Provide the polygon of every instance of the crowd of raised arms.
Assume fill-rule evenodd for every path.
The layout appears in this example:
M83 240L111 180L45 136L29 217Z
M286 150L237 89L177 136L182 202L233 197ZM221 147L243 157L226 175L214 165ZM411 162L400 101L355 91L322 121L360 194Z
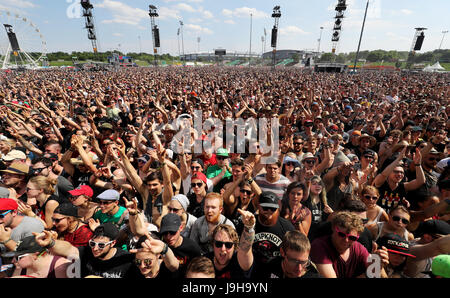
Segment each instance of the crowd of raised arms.
M448 134L450 127L449 74L368 71L355 74L316 73L296 68L275 69L255 67L241 68L206 66L201 67L130 68L107 72L58 69L19 72L9 71L0 73L0 277L71 278L99 277L108 278L237 278L254 279L287 278L429 278L450 277L450 145Z

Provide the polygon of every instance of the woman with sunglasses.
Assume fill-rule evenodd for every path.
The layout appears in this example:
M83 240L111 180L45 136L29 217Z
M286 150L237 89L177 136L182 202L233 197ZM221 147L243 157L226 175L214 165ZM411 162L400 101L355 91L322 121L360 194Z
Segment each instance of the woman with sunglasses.
M299 182L292 182L287 188L282 200L281 216L291 221L295 228L306 236L308 235L311 225L311 212L308 207L302 204L302 201L306 192L306 187L303 183Z
M87 246L89 241L92 237L93 233L89 226L81 221L78 215L78 208L70 203L65 203L58 206L55 210L52 219L54 223L54 227L58 233L59 237L70 243L76 247Z
M311 212L311 225L309 234L314 234L316 229L320 223L326 221L327 217L334 211L328 206L327 195L325 185L320 177L321 176L313 176L308 184L309 190L309 195L307 199L303 203Z
M363 203L367 206L367 216L368 222L364 225L367 227L378 223L384 221L382 222L388 221L389 218L387 213L384 211L385 210L376 204L376 203L379 198L379 193L378 189L373 186L365 185L362 190L360 198Z
M409 241L414 239L414 235L408 231L407 227L410 223L410 213L408 209L402 205L398 205L390 210L387 222L379 222L376 224L369 227L368 228L372 234L374 241L376 241L380 238L386 234L390 233L394 233L400 236L405 240Z
M24 238L15 251L3 254L2 257L7 258L13 257L12 262L15 266L15 269L11 277L32 278L47 278L51 279L60 278L68 278L67 272L69 272L69 267L72 262L66 258L50 254L48 250L36 243L35 236L29 236Z
M30 179L27 184L27 203L20 203L19 208L19 212L31 217L36 217L42 220L46 229L51 229L53 226L52 216L54 211L60 204L60 199L54 194L57 180L42 176L35 176Z
M301 165L299 161L291 156L287 156L284 158L282 170L281 174L290 180L290 182L298 181L299 178L295 171L296 167L300 167Z

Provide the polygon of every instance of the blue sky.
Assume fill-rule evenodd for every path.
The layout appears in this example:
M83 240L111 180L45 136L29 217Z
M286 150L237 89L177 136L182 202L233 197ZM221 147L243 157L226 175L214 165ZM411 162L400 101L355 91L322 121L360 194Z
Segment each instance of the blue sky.
M199 45L201 51L212 51L216 48L225 48L229 52L248 52L250 47L250 13L252 13L252 52L261 53L263 49L262 37L266 28L267 36L266 51L270 51L270 34L274 22L271 16L273 7L277 5L281 6L281 16L279 26L278 49L301 49L317 50L320 27L324 26L320 47L322 51L330 52L332 47L331 37L337 0L281 0L277 1L261 0L151 0L90 0L93 5L100 51L119 49L123 52L152 52L152 46L148 5L152 4L156 6L160 15L156 22L160 29L161 45L160 52L174 55L178 54L178 43L177 30L181 19L184 23L184 45L185 53L197 52ZM416 27L424 27L428 28L421 52L437 49L443 37L442 31L450 29L450 0L370 0L369 10L361 50L373 50L377 49L409 51ZM83 18L77 17L76 0L0 0L0 9L6 9L30 20L36 25L46 42L48 51L92 51L85 29ZM348 8L345 15L338 52L356 51L363 18L366 0L347 0ZM446 35L441 48L450 48L450 36ZM200 46L196 41L200 36Z

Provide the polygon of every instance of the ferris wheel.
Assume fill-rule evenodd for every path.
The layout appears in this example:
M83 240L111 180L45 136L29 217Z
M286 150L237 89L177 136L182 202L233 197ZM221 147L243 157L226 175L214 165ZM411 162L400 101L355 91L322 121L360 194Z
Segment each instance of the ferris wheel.
M0 8L0 63L2 69L33 69L40 68L42 62L44 65L48 63L46 59L47 49L44 37L37 26L30 21L27 17L23 17L16 13L11 12Z

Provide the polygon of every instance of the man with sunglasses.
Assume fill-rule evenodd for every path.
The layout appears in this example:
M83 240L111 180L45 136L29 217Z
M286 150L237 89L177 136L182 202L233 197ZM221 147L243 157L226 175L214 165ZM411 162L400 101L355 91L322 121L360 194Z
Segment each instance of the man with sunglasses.
M316 265L319 272L324 278L349 278L362 277L366 276L367 267L369 266L368 261L369 254L366 248L358 241L360 233L364 230L363 220L358 215L345 211L341 211L334 216L332 220L332 234L327 236L321 237L314 240L311 245L311 259ZM380 255L383 264L388 263L388 255L385 247L373 252ZM380 271L383 277L387 276L384 270L384 266L381 266Z
M219 192L218 186L222 180L232 176L232 171L229 164L229 157L228 150L224 148L219 148L216 153L216 157L217 163L214 165L210 165L207 169L206 173L206 177L212 181L215 186L213 189L214 191Z
M74 263L76 267L72 274L72 277L77 277L96 276L106 278L135 278L139 276L139 272L133 263L135 255L116 246L119 230L113 223L106 223L97 227L94 231L93 237L89 241L87 246L76 247L66 241L62 240L54 239L52 233L46 230L41 233L33 233L36 237L36 242L41 246L45 248L53 255L62 256L70 259L79 260ZM81 276L76 276L77 272Z
M93 231L98 224L108 223L112 223L120 227L128 221L129 214L126 208L119 205L120 194L116 190L108 189L103 192L96 197L99 201L99 208L100 210L95 213L91 219L89 219L89 225Z
M310 242L304 234L298 231L288 231L283 237L280 249L280 255L275 258L267 264L263 266L255 267L253 278L261 279L276 278L316 278L320 276L315 268L311 263L309 256L311 248Z
M184 226L181 222L181 218L175 213L168 213L162 218L161 223L161 227L159 233L161 235L162 239L171 249L175 256L178 260L180 264L179 270L181 270L180 274L184 275L184 271L186 267L190 260L196 257L201 255L201 250L198 244L190 238L184 237L180 234L183 230Z
M0 198L0 251L2 252L15 250L18 242L28 236L31 236L33 232L42 232L44 228L43 222L37 218L20 215L17 210L18 208L18 203L14 199L6 198Z
M295 228L290 221L280 216L280 205L278 196L274 192L268 191L263 191L259 197L258 202L258 214L255 229L255 240L253 245L253 249L256 262L266 264L274 258L280 255L280 246L282 242L282 238L286 232L295 230Z
M26 191L28 179L29 170L29 166L27 164L19 162L13 162L8 168L4 170L0 170L1 174L0 172L2 182L0 185L4 187L9 189L10 193L10 197L13 197L19 199L24 199L26 196Z

